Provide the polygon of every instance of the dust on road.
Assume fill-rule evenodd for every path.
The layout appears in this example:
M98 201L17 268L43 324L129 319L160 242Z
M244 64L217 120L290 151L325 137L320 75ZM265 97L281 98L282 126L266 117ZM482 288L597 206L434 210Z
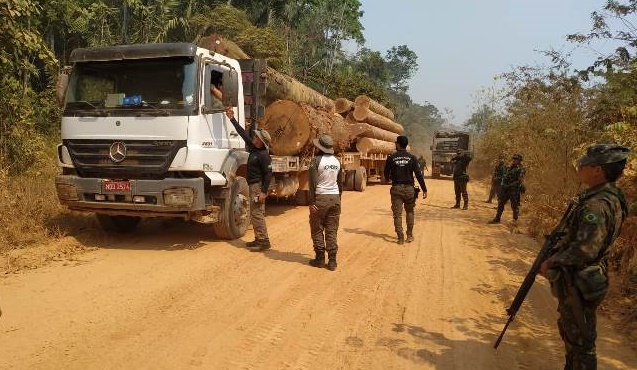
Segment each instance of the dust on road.
M427 180L430 198L417 204L415 242L401 246L395 245L388 186L368 186L365 192L344 192L339 239L339 267L335 272L310 267L307 263L314 256L309 235L308 208L269 204L267 224L274 250L254 254L243 248L243 241L214 241L208 227L178 222L149 222L133 235L106 238L101 248L80 255L74 260L0 278L0 300L4 314L0 320L0 368L33 369L145 368L164 369L557 369L562 367L562 345L555 326L556 304L543 280L539 278L497 352L492 346L506 320L505 312L538 250L537 244L508 224L486 225L494 213L493 205L482 203L486 191L470 182L469 193L472 200L469 212L448 208L453 205L453 186L449 180ZM600 369L637 369L637 352L601 318L598 342ZM243 239L252 240L251 230Z

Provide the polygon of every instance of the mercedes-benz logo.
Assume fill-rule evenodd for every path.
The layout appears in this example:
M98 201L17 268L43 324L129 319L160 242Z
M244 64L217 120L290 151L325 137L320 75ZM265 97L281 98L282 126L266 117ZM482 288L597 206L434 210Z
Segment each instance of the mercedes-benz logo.
M120 163L121 162L125 159L127 151L127 149L124 143L122 142L115 142L110 146L109 151L109 156L112 161L116 163Z

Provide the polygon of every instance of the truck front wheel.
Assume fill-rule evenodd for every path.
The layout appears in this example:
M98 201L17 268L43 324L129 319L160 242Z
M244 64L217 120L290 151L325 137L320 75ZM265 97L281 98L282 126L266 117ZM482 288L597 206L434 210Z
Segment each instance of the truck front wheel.
M102 229L106 231L114 231L122 233L128 233L134 231L140 221L140 217L126 216L115 216L103 214L97 214L96 217Z
M228 197L223 200L221 205L220 220L212 225L215 234L218 238L230 240L240 238L246 233L250 220L249 214L250 212L249 189L247 182L244 177L237 177L230 181Z

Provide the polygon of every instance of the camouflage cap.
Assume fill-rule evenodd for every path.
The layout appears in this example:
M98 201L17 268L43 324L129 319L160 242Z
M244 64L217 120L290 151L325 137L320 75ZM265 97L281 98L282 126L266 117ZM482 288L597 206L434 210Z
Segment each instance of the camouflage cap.
M587 148L586 152L578 161L578 165L582 166L589 165L598 165L617 162L624 160L629 156L631 152L629 148L616 144L593 144Z
M520 154L514 154L512 157L513 160L517 160L521 161L523 160L523 156Z

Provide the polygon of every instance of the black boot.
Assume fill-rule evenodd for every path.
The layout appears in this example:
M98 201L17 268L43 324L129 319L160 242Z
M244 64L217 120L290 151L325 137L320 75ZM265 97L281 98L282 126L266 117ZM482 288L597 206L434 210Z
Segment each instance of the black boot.
M246 246L247 248L251 248L255 246L257 243L258 245L258 239L255 238L255 240L248 242L246 242Z
M460 204L458 203L457 203L455 205L450 208L454 209L458 209L460 208Z
M465 200L463 206L462 210L463 209L464 210L468 210L468 200Z
M271 245L268 237L265 239L261 239L255 240L255 243L250 247L249 248L251 252L261 252L267 250L271 248Z
M397 244L401 245L404 244L404 235L402 233L398 233L397 236Z
M500 218L496 218L498 217L495 218L492 220L487 223L489 224L499 224L501 222Z
M323 268L325 264L325 255L324 251L321 251L315 250L315 259L309 260L309 264L314 267Z
M336 251L329 251L328 254L328 259L327 270L328 268L331 272L332 271L336 270L337 266L336 255Z

